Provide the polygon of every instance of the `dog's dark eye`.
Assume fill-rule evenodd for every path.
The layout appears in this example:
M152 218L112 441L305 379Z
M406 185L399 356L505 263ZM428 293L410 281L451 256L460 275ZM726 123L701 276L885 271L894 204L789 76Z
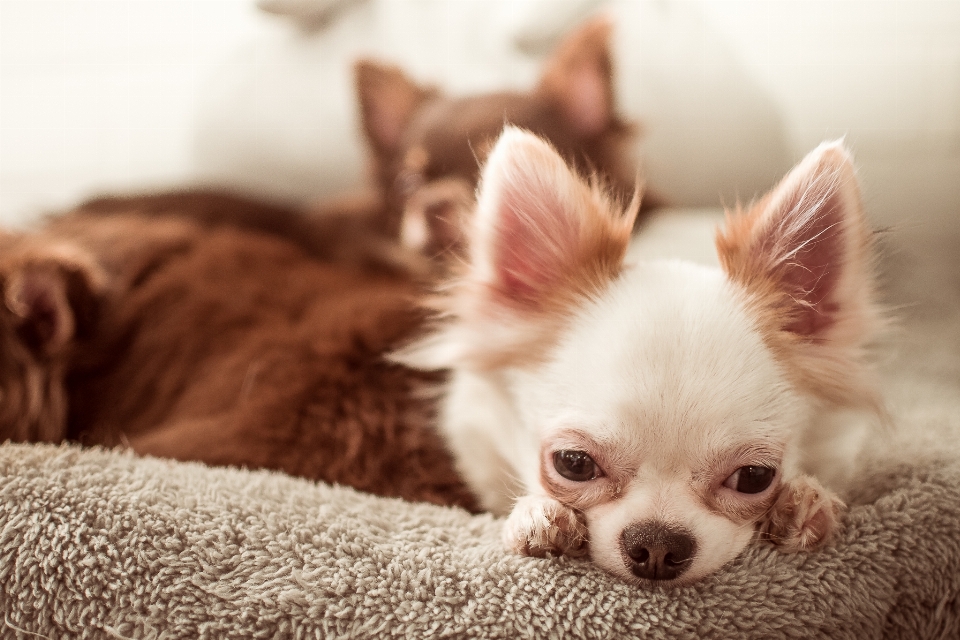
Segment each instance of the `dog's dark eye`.
M725 486L738 492L748 494L755 494L760 493L770 486L775 476L776 471L772 468L760 466L744 466L735 471L724 483Z
M593 459L586 452L575 450L561 450L554 453L553 458L554 466L557 472L563 477L573 481L582 482L594 479L599 476L599 470Z

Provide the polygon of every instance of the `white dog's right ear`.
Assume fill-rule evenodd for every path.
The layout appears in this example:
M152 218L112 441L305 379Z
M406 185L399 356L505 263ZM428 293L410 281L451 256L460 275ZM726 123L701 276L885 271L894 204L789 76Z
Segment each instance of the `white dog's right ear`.
M469 238L470 258L465 277L455 285L447 310L456 320L421 348L432 343L432 348L418 352L444 355L427 359L435 366L471 364L482 368L535 359L577 305L600 292L620 271L630 237L636 209L633 205L626 214L601 191L578 177L549 144L529 133L508 126L496 144L484 166L472 232Z

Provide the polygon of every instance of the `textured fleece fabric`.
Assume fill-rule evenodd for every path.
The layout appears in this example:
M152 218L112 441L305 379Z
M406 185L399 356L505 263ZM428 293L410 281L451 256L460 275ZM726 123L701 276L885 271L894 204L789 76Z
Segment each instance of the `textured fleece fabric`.
M672 589L630 587L581 560L513 558L500 549L498 521L454 509L406 503L273 474L138 458L117 452L37 445L0 446L0 608L4 612L1 637L96 638L425 638L458 637L495 638L960 638L960 469L934 465L893 469L868 483L879 497L852 508L836 544L819 553L787 555L765 545L756 545L724 571L693 587Z
M2 445L0 454L0 638L591 638L960 638L960 468L956 457L960 417L960 266L953 238L934 238L926 244L893 252L885 261L887 300L904 303L883 372L894 428L874 440L870 461L857 478L843 528L832 545L820 552L789 555L757 543L719 573L691 587L669 589L626 585L584 561L507 556L499 544L499 521L457 510L382 498L280 475L140 458L121 452L48 445Z

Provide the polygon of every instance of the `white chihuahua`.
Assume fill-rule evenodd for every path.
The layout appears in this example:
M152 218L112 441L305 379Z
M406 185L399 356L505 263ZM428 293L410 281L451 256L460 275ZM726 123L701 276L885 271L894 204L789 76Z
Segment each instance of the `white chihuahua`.
M436 332L399 356L416 367L452 369L441 416L442 428L464 476L489 511L510 514L503 533L507 546L522 555L587 554L600 566L626 579L690 583L722 567L759 535L789 550L807 550L824 543L836 526L842 502L815 479L821 451L838 452L823 443L847 436L830 414L847 408L880 408L862 350L879 317L872 302L870 239L851 158L839 142L823 144L807 156L774 190L747 211L730 214L716 244L722 270L678 261L624 262L637 203L623 211L598 188L577 177L546 142L518 129L507 129L496 145L483 171L466 270L444 297L446 317Z

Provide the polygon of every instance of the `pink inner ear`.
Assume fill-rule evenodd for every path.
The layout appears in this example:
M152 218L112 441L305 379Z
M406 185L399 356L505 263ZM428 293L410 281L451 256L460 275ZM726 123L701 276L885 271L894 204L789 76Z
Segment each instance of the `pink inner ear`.
M536 306L544 290L560 279L567 263L575 259L571 254L576 248L578 233L575 219L565 213L559 201L548 192L536 193L508 182L504 187L500 207L499 223L494 246L494 266L499 292L508 299L529 306Z
M584 136L596 135L604 131L609 123L611 107L607 93L607 86L599 68L592 64L581 64L570 76L565 99L567 113L573 124Z
M836 320L840 307L835 297L841 271L844 267L843 220L843 202L840 192L833 190L814 206L814 210L800 215L802 219L787 220L786 224L795 224L799 227L792 233L787 232L790 247L783 258L782 283L785 289L800 305L800 309L792 322L784 329L802 336L817 336L830 328ZM798 209L805 204L801 198Z

